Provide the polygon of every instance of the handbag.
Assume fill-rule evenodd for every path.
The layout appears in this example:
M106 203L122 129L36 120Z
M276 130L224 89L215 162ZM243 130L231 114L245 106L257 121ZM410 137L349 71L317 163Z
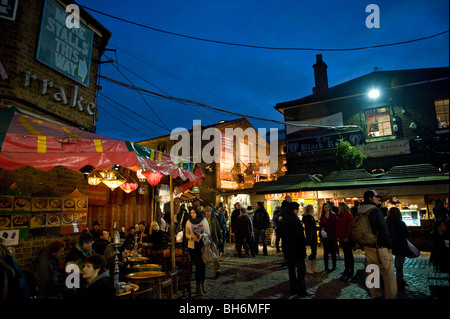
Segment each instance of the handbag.
M176 238L176 242L178 243L182 243L183 241L183 231L181 231L177 233Z
M411 258L415 258L419 257L421 253L420 252L409 240L405 240L407 241L409 251L406 257Z
M202 248L201 247L202 255L202 259L205 264L213 263L217 260L219 259L219 253L215 245L211 240L209 236L205 234L202 235L202 236L204 244Z

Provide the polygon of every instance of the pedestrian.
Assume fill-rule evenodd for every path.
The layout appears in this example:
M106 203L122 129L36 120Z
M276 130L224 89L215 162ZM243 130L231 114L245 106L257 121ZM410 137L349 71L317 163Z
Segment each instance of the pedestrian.
M222 241L223 242L219 243L218 249L220 254L223 255L224 255L224 251L225 243L228 237L227 221L225 215L226 217L226 209L223 207L219 207L218 212L218 219L219 223L222 233Z
M223 243L222 228L221 230L220 224L217 217L213 212L213 208L211 206L207 206L206 208L205 206L205 215L208 222L211 236L211 240L213 244L217 247L221 244ZM215 275L217 279L221 274L220 265L219 259L215 259L214 262Z
M103 255L106 247L111 243L111 238L108 230L104 229L103 229L101 233L99 238L97 239L94 238L94 243L92 246L93 250L97 253L101 255Z
M32 269L35 273L37 278L38 292L38 298L43 299L62 299L66 287L65 284L65 274L63 269L60 269L60 261L64 254L65 242L59 239L53 239L48 243L46 247L39 252L38 255L32 263Z
M100 223L98 221L94 221L92 225L92 230L89 230L89 231L92 235L94 239L94 241L99 239L102 233L102 231L100 229Z
M361 203L357 200L354 200L353 205L350 210L350 211L354 218L355 217L358 211L360 204Z
M252 208L251 206L247 206L247 213L250 219L253 220L255 212Z
M257 208L254 214L253 220L254 236L254 246L255 244L254 250L256 255L258 255L258 250L259 238L260 236L263 246L263 255L268 256L266 232L266 229L270 227L270 218L262 202L257 202Z
M442 199L436 199L434 202L433 212L435 219L436 222L440 220L444 221L445 223L449 218L449 212L447 208L445 207L443 202Z
M188 239L188 250L192 261L195 267L196 292L198 296L202 296L206 293L205 280L205 275L206 267L203 261L202 256L202 248L204 244L201 236L205 233L210 236L209 224L198 205L197 210L193 209L190 210L190 216L186 224L185 235L186 239Z
M396 207L391 207L389 210L386 222L388 227L392 243L392 254L395 255L395 259L396 279L398 288L404 288L407 284L404 279L403 272L403 267L405 259L408 254L409 250L407 239L409 232L406 225L402 220L402 216L400 210Z
M254 246L252 238L252 223L249 217L245 208L240 209L241 212L236 221L235 229L236 233L237 253L238 258L242 257L241 256L242 245L246 244L248 245L243 247L245 248L247 255L249 250L254 258L255 256Z
M353 246L351 234L351 224L353 220L353 216L350 212L348 205L344 202L340 202L338 205L338 209L336 229L336 236L343 251L345 268L342 274L344 278L350 279L354 273L354 267Z
M381 195L377 194L375 190L367 190L363 196L363 202L359 208L358 213L359 215L367 213L370 224L371 233L376 234L376 244L364 246L365 255L367 264L373 264L378 266L379 272L383 278L385 297L387 299L394 299L397 292L397 284L393 266L392 243L387 225L382 212L378 207ZM370 288L369 291L371 298L378 298L376 288Z
M318 241L317 240L317 230L321 230L316 225L316 221L314 215L314 206L310 204L305 207L305 208L302 220L305 230L306 245L309 245L311 248L311 252L306 262L306 273L310 274L317 273L321 272L316 268L317 246Z
M321 229L321 240L323 244L323 260L324 258L325 271L332 271L336 270L337 251L336 250L337 245L336 230L337 219L336 214L331 211L331 206L327 202L323 204L322 209L319 225ZM329 268L329 254L331 254L332 264L332 269Z
M277 206L274 212L273 218L272 220L272 224L275 234L275 242L276 252L279 253L281 252L280 247L281 231L281 227L277 227L280 225L281 217L281 207L279 206Z
M289 212L291 213L286 214L284 222L285 222L283 239L282 244L284 253L287 259L290 288L291 293L296 294L300 297L304 297L308 296L305 283L305 276L306 268L305 264L306 250L306 243L303 226L297 215L299 208L299 204L295 202L291 202L289 205Z
M231 233L233 233L234 234L235 248L237 250L236 230L236 222L241 213L241 206L239 202L237 202L234 204L234 208L235 208L231 214L230 219L230 227Z
M95 252L92 247L94 240L93 236L90 232L86 231L81 233L78 241L77 241L69 252L65 260L66 266L69 264L74 264L78 266L80 271L84 268L84 261L85 257L89 256L94 254Z
M449 246L450 234L448 226L444 221L438 220L434 226L432 233L432 245L430 257L430 261L433 265L436 272L450 272L450 250Z
M78 298L83 299L87 299L91 300L96 299L115 299L115 292L114 283L107 267L107 263L104 257L98 254L93 254L95 255L87 256L84 260L84 265L82 276L85 279L86 283L85 287L81 287L78 294Z

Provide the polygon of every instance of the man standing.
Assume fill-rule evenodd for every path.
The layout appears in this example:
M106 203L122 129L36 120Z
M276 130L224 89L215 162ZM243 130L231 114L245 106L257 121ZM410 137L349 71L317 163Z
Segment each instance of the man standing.
M255 257L254 247L251 234L252 232L252 223L249 217L245 208L240 208L240 214L237 218L235 228L235 233L237 248L237 255L240 259L241 255L241 252L243 244L247 243L247 246L250 251L252 256ZM245 245L244 248L245 250Z
M377 234L376 244L372 245L365 245L364 248L367 264L373 264L377 265L384 282L385 296L386 299L391 299L395 298L397 291L397 287L396 278L393 267L392 244L388 228L382 212L378 207L380 203L380 195L377 194L375 190L369 190L364 193L364 201L361 205L358 210L359 215L367 213L371 229L373 234ZM377 298L375 288L370 288L369 291L372 298Z
M205 215L209 225L210 230L211 240L216 246L217 248L223 241L222 231L218 220L218 219L215 214L212 213L213 208L211 206L207 206L206 208L205 206ZM218 278L219 277L221 273L220 268L220 264L218 259L217 258L214 262L214 266L216 278Z
M253 220L254 234L255 254L258 255L258 245L259 237L261 236L263 247L263 255L267 257L267 243L266 232L265 234L266 229L270 227L270 219L268 213L264 207L262 202L257 202L257 209L254 214Z
M305 297L309 295L306 290L305 279L306 267L305 263L306 251L306 243L303 226L297 215L299 208L299 204L295 202L290 202L288 208L288 214L287 212L284 219L283 236L282 247L285 257L287 260L289 276L290 288L291 293L296 294L300 297Z

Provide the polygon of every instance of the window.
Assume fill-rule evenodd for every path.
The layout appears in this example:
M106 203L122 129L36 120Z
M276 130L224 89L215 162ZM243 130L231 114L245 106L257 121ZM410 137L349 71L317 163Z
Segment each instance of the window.
M392 135L391 123L389 109L388 107L382 107L380 108L372 109L365 112L367 128L368 132L368 137L377 137L388 136Z
M436 114L437 118L438 129L445 129L449 127L449 99L447 98L445 99L439 99L434 101L435 109Z

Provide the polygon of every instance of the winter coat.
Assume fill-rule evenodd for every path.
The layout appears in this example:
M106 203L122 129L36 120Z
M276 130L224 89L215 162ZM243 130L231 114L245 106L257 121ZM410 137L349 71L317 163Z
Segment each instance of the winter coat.
M222 237L222 232L221 227L218 220L217 215L212 212L209 218L207 218L209 225L211 237L211 241L216 244L216 247L219 243L219 240L221 240L223 236Z
M351 238L351 224L353 220L353 216L349 211L345 211L337 215L336 234L337 239L341 242L349 241Z
M283 232L282 249L284 254L287 259L300 260L304 260L306 256L306 242L305 238L303 225L298 216L293 213L286 213L284 220Z
M236 233L243 234L251 234L252 230L252 222L250 218L247 214L242 214L238 216L236 221L235 228Z
M313 216L309 214L303 216L302 221L305 226L305 231L306 243L309 245L315 241L316 243L317 241L317 230L316 222L314 216Z
M72 248L67 256L65 261L66 263L71 262L77 264L81 271L84 267L84 258L90 255L96 254L95 253L95 251L91 247L89 251L88 252L84 252L79 242L77 242Z
M116 291L115 292L114 283L110 274L109 269L98 275L91 283L87 284L85 288L81 288L78 294L78 298L83 299L95 300L100 299L114 299Z
M270 227L270 218L266 210L264 209L257 209L254 214L253 219L253 227L256 229L266 229Z
M39 297L44 298L55 297L57 298L62 295L65 289L65 277L63 272L59 268L59 262L50 252L46 250L42 250L32 264L32 268L36 275L38 279L38 291Z
M320 219L320 227L324 229L324 230L327 234L327 238L325 240L331 241L335 241L336 239L336 229L337 219L336 214L335 214L331 212L330 211L328 219L325 214L322 214L321 218Z
M387 225L383 214L381 210L377 208L372 202L363 202L359 208L357 213L363 213L375 207L369 214L369 220L372 231L374 234L378 232L377 243L379 247L384 247L392 250L392 243Z
M241 214L239 209L235 209L232 213L230 219L231 232L234 233L236 232L235 228L237 219L240 215Z
M191 219L187 221L185 231L185 238L188 239L188 248L190 249L194 249L195 247L195 241L193 237L193 236L197 236L198 237L205 233L209 234L210 236L210 230L208 222L206 218L203 218L199 221L191 221Z
M388 224L388 227L391 238L392 244L392 254L398 256L407 256L409 253L409 248L407 242L407 236L410 235L406 225L403 221L399 220L395 220Z

